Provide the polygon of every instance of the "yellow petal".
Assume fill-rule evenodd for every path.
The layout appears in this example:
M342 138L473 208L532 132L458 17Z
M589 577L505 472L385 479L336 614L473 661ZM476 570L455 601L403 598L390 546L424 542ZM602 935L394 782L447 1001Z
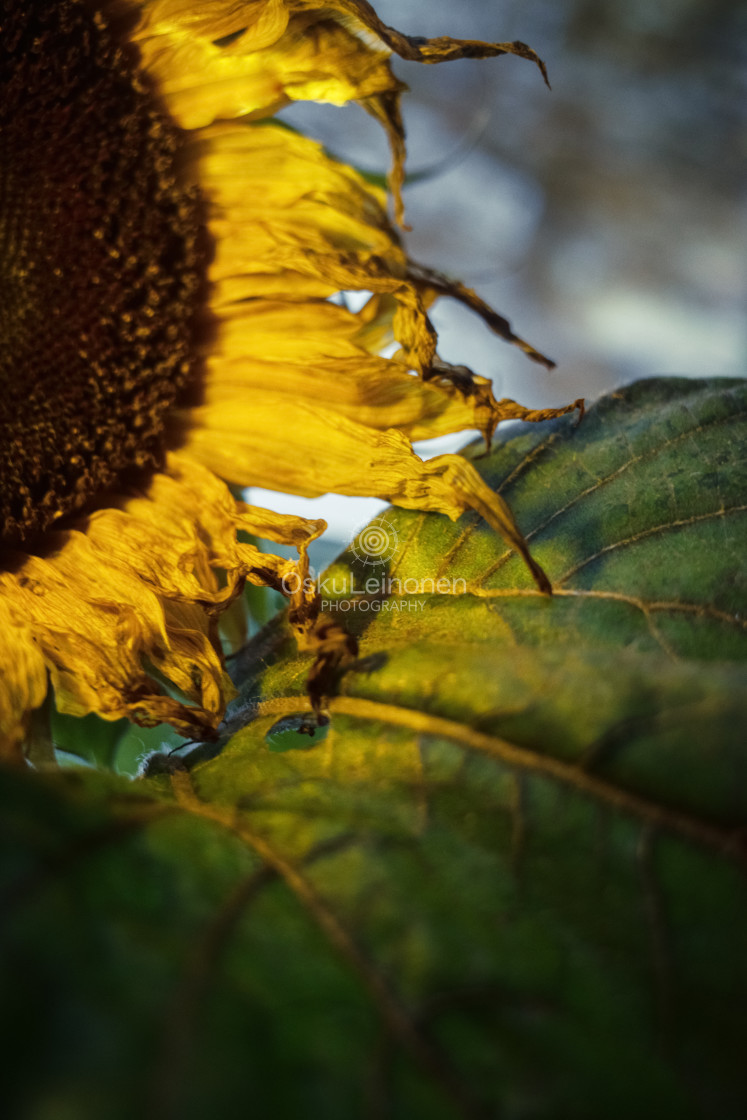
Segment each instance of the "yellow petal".
M0 675L0 762L19 762L22 756L20 746L26 732L28 713L42 704L47 692L47 674L43 659L31 636L30 628L11 612L9 603L0 599L0 631L3 647L3 663Z
M234 691L223 666L216 625L217 611L239 592L244 578L280 587L291 574L307 571L292 560L267 554L237 540L238 526L298 546L305 562L305 545L322 531L325 523L258 511L234 501L223 482L184 456L171 455L165 473L154 475L146 492L94 513L80 530L48 534L50 547L44 557L18 555L11 570L0 572L0 594L15 619L25 619L37 645L29 647L22 630L11 627L9 633L18 650L19 663L28 665L28 695L20 693L22 679L8 678L0 697L3 737L13 744L22 732L24 710L40 703L46 689L45 665L49 670L60 711L79 716L94 712L109 720L127 716L145 725L167 721L187 735L212 733ZM182 694L183 700L166 695L155 677L159 674Z
M148 4L141 0L142 18L134 37L138 41L146 68L157 81L172 116L185 129L201 128L219 119L267 115L293 100L317 100L339 105L355 99L381 123L388 133L394 163L389 179L398 223L403 225L404 213L401 192L404 181L405 144L398 97L405 87L392 74L387 57L391 50L408 60L435 63L461 58L487 58L511 53L535 62L547 81L544 65L533 50L520 42L487 43L443 37L433 40L409 37L384 24L365 0L337 0L322 5L316 0L259 0L238 6L227 0L215 0L197 9L189 0L161 0ZM237 33L235 40L216 43Z
M189 145L186 154L186 173L204 196L217 249L208 274L212 283L211 304L216 309L235 300L277 292L298 299L314 296L327 296L339 290L359 287L391 292L405 281L406 259L386 216L384 193L371 189L358 173L331 159L316 143L271 123L258 127L223 124L210 127Z
M141 16L139 25L132 37L135 41L156 38L180 38L203 37L211 42L243 31L244 49L260 49L276 41L283 34L288 22L290 6L285 0L247 0L238 4L232 0L169 0L135 0Z
M397 430L378 431L324 408L266 392L247 399L241 396L192 411L186 445L190 456L223 477L243 486L248 484L315 497L330 491L355 496L376 496L407 508L437 511L455 519L468 509L475 509L524 556L542 589L549 590L549 581L534 562L506 504L480 478L473 466L459 456L445 455L423 462L413 451L408 439Z
M215 42L234 21L204 19L181 24L174 18L157 18L151 11L136 34L147 71L155 78L171 114L183 129L198 129L220 119L266 115L293 100L318 100L338 105L402 88L389 69L386 49L373 49L322 10L288 19L288 13L275 5L265 8L264 19L255 21L241 36L225 46Z

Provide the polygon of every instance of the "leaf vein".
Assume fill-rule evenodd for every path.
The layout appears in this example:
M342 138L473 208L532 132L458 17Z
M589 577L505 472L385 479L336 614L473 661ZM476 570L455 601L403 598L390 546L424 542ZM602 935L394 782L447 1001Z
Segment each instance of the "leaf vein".
M651 536L703 522L724 517L728 514L733 514L747 511L747 505L729 507L721 507L717 510L653 526L630 536L611 543L589 556L585 558L570 569L556 582L561 585L589 564L603 556L621 548L627 547Z
M580 501L614 481L631 467L643 461L655 458L663 451L672 447L680 441L693 437L715 425L739 420L747 417L747 411L741 410L733 413L727 418L718 416L712 421L700 424L677 435L636 456L632 456L611 473L598 479L594 484L581 491L524 535L528 542ZM513 556L513 550L507 548L486 570L483 576L483 582L488 579L506 563ZM516 470L498 487L497 492L501 493L517 472ZM538 452L552 443L551 437L533 450ZM534 452L521 463L528 465L534 460Z
M215 806L201 800L187 772L176 772L171 778L177 804L191 813L214 820L239 837L271 868L280 876L336 950L364 983L383 1021L392 1035L421 1067L449 1096L466 1118L477 1117L480 1113L471 1093L451 1069L443 1054L425 1035L335 913L300 869L278 852L264 837L257 833L230 807Z
M729 828L700 819L686 812L658 804L643 795L624 789L573 764L516 745L498 737L484 733L453 720L416 710L356 697L338 696L330 704L331 711L356 718L377 720L424 734L450 739L467 749L488 755L519 771L541 773L609 805L620 812L679 835L740 862L747 863L747 852L742 831L736 828ZM299 700L288 698L288 705L297 705Z

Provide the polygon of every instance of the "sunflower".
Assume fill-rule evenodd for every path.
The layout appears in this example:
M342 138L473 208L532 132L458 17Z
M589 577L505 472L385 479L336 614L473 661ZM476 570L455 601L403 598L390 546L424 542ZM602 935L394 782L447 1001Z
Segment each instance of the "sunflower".
M459 456L442 455L424 462L413 451L411 441L476 427L489 439L499 419L549 417L494 398L486 379L440 361L427 309L439 294L466 301L500 335L550 365L471 291L409 261L387 210L387 193L272 116L296 99L359 103L386 127L394 154L389 182L395 218L402 225L403 135L390 53L423 62L514 53L543 65L525 45L410 39L382 24L366 0L55 0L0 0L0 752L19 759L30 713L44 702L50 682L60 711L154 725L165 720L187 736L213 734L233 690L222 657L217 621L247 582L280 588L296 577L290 616L300 642L329 654L330 630L321 626L314 592L303 591L307 545L325 529L324 522L280 515L237 501L230 487L258 486L305 495L374 495L404 506L457 516L475 509L524 555L541 589L549 588L505 505ZM298 547L298 560L274 556L247 542L257 537ZM369 293L363 308L354 314L338 296L349 289ZM380 354L394 338L401 348L391 358Z

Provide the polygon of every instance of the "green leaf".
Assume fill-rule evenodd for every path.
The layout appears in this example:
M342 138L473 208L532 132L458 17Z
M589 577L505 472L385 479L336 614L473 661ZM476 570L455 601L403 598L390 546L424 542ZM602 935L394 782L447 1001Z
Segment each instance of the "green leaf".
M598 403L578 428L568 421L513 429L493 455L474 461L507 499L556 589L551 599L537 593L522 565L480 521L388 510L381 521L392 548L379 567L356 545L326 575L328 605L360 638L360 661L343 679L326 734L304 735L306 657L296 654L283 619L266 628L239 660L244 683L219 754L195 751L187 768L132 782L83 769L60 777L8 774L0 784L4 1094L12 1117L232 1117L245 1112L276 1117L528 1118L744 1117L747 1107L742 1041L747 990L745 800L746 647L745 382L641 382Z

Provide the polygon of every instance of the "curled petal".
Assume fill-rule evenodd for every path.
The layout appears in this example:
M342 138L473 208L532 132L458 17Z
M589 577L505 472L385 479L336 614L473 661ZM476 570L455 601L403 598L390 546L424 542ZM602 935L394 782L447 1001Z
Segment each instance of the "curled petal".
M10 608L10 604L0 599L0 632L2 636L4 664L0 677L0 761L14 763L22 760L21 745L26 733L29 713L42 704L47 692L47 673L43 658L32 636L31 629Z
M109 721L126 716L145 726L167 721L185 734L212 735L234 690L223 666L216 621L218 613L240 592L245 579L283 589L283 579L304 570L306 545L322 531L326 523L255 510L234 500L224 483L187 457L170 455L166 472L154 476L146 491L92 514L80 529L48 535L51 543L44 557L18 554L9 570L0 572L0 592L14 624L9 629L24 676L4 676L0 696L3 742L15 744L23 733L23 712L43 701L48 668L60 710L79 717L93 711ZM296 561L266 553L237 539L238 527L298 547L303 559ZM31 644L16 620L25 619L35 641ZM181 694L179 698L164 693L161 679Z

